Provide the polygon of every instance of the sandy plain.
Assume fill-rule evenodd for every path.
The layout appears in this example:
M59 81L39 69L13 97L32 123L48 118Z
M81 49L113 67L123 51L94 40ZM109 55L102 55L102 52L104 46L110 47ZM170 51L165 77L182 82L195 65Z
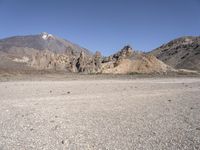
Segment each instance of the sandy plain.
M31 80L1 80L0 85L0 150L8 150L12 149L23 150L45 150L59 150L68 149L72 150L99 149L113 149L130 150L134 149L175 150L179 149L184 150L196 150L200 149L200 78L195 77L163 78L115 78L89 79L83 76L83 79L79 78L64 80L57 80L57 78L44 78Z

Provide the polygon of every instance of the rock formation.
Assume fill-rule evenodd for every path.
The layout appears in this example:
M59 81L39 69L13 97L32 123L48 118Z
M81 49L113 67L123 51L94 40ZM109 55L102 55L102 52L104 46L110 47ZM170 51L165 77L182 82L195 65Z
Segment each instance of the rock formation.
M133 50L130 46L125 46L125 47L115 54L112 55L106 58L102 59L101 53L97 51L92 57L87 55L82 51L78 57L75 56L77 55L67 54L55 54L51 52L47 51L38 53L33 59L31 65L37 69L41 70L45 69L54 70L67 70L70 72L94 73L108 73L121 74L134 73L132 72L139 73L165 73L169 71L173 71L173 68L170 67L166 65L155 57L151 55L141 54L134 51Z
M94 67L95 72L98 72L96 73L101 72L102 61L102 57L100 52L98 51L97 51L94 56L93 61L94 61L94 65L95 69Z
M138 53L134 51L133 50L130 46L125 46L125 47L121 49L122 50L113 55L106 58L105 57L106 61L104 59L102 66L102 73L119 74L138 73L166 73L170 71L174 71L175 70L171 67L165 64L152 55L147 55L142 53Z
M44 33L40 35L30 36L23 36L8 38L0 41L0 69L8 69L13 70L14 67L17 70L23 69L26 70L36 70L61 71L77 73L107 73L121 74L132 73L166 73L172 71L176 71L171 67L170 67L161 61L156 58L158 58L169 64L178 68L187 68L198 69L200 61L199 57L200 55L199 48L200 42L199 37L193 37L181 38L168 43L162 46L156 50L149 54L141 53L135 51L128 45L124 46L121 50L114 54L110 56L106 57L102 57L101 53L97 51L94 55L87 50L69 42L47 33ZM152 56L151 54L155 55L156 57Z
M84 72L86 67L86 60L84 52L82 51L80 54L79 59L78 57L76 65L78 72Z

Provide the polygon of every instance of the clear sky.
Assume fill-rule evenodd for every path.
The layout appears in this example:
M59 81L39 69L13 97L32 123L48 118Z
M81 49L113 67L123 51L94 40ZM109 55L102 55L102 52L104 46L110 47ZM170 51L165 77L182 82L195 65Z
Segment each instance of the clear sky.
M200 0L0 0L0 38L16 35L20 35L37 34L41 32L47 32L69 40L93 51L100 50L104 55L108 55L122 48L126 44L130 44L134 49L146 51L151 50L170 40L182 36L189 35L200 36Z

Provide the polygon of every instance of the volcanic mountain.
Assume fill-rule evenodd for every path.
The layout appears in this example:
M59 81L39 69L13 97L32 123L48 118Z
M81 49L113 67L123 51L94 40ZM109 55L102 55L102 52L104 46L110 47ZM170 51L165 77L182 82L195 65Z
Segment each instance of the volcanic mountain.
M16 36L0 40L0 51L2 51L8 53L14 53L14 52L18 53L26 51L26 49L32 49L41 51L43 50L47 50L52 51L58 53L64 53L74 51L74 53L79 53L82 51L83 51L87 54L91 54L92 53L88 50L79 46L78 45L71 42L55 36L54 35L43 32L43 33L36 35L18 36ZM29 50L28 50L29 52L31 51Z
M157 48L149 53L155 56L162 61L167 64L177 69L185 69L200 70L200 36L195 37L191 36L185 36L187 37L183 37L173 40L166 44L164 44L158 48Z
M71 55L78 57L82 51L83 52L89 56L93 53L86 49L81 47L78 45L64 39L54 36L54 35L43 32L43 33L36 35L16 36L7 38L0 40L0 70L26 70L33 69L25 63L29 63L36 57L39 59L43 59L42 61L38 60L35 60L41 65L36 67L45 66L48 62L50 60L44 60L44 58L39 56L46 56L45 54L51 55L55 54L56 55L60 55L65 54L71 57ZM57 58L56 56L51 57L55 57L51 59ZM35 61L34 67L37 63Z

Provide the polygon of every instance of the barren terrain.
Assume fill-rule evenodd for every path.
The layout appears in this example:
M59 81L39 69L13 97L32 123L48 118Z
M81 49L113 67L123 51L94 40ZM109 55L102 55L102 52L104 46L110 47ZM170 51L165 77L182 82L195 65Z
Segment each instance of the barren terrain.
M26 80L8 81L0 82L0 149L6 150L15 149L19 150L46 149L50 150L63 149L120 149L124 150L133 149L153 149L155 150L166 149L170 150L175 149L195 150L200 149L200 78L179 78L141 78L129 79L121 78L97 79L88 79L84 77L84 79L68 80L59 80L49 78L45 80Z

